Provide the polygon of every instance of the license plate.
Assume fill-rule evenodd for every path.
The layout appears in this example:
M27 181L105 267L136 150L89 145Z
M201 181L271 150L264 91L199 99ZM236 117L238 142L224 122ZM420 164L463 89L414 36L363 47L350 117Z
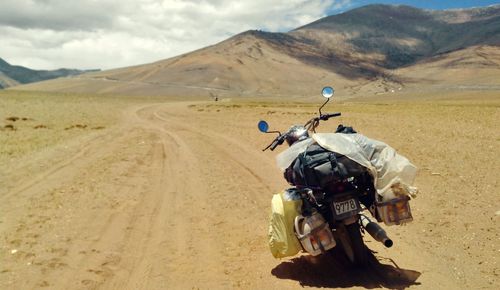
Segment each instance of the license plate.
M342 214L353 212L357 212L358 210L358 204L356 200L354 199L348 199L348 200L336 202L334 200L333 205L333 207L337 216L344 215Z

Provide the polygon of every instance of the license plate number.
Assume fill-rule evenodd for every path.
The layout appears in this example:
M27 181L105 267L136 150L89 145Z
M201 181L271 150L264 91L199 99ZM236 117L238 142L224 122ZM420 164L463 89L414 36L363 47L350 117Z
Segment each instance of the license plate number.
M351 212L356 211L357 213L358 209L357 203L355 199L348 199L348 200L337 202L333 202L333 207L335 211L336 215L340 215Z

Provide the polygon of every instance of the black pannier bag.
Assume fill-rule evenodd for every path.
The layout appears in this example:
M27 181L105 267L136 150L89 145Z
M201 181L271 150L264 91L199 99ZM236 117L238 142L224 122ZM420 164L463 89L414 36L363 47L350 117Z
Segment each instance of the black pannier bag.
M348 158L343 155L327 150L315 143L309 146L304 152L299 155L285 171L285 179L291 184L298 187L307 187L313 189L323 189L332 183L336 183L350 177L356 177L364 174L367 172L366 168Z

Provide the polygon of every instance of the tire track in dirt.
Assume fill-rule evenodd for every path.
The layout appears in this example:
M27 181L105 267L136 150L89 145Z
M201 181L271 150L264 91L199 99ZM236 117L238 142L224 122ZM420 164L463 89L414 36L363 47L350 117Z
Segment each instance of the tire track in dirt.
M175 140L150 128L142 128L153 136L151 142L152 147L147 160L147 172L145 172L147 187L141 194L135 205L124 206L109 216L99 232L93 242L82 248L91 249L93 255L80 261L76 269L87 269L87 273L73 273L68 275L79 278L75 280L81 281L81 285L66 285L72 288L76 286L86 287L121 288L126 287L148 289L155 279L161 281L155 288L165 285L164 273L170 273L162 268L160 263L166 260L157 255L160 250L165 227L167 222L173 220L169 210L165 207L176 203L176 196L175 187L165 183L165 176L175 176L170 165L176 163L175 157L179 147ZM170 149L171 154L166 154L166 148ZM182 237L184 233L179 233L175 236ZM117 190L122 189L118 185Z
M58 170L44 182L39 183L36 187L28 189L16 197L16 201L21 207L20 215L11 214L17 207L7 208L8 216L15 217L10 223L10 229L6 224L2 231L2 235L7 244L21 249L28 254L8 256L9 261L4 266L10 265L15 267L15 260L25 260L32 269L40 268L45 277L43 281L33 281L35 275L29 279L24 278L24 284L34 283L38 285L52 285L53 281L57 281L61 273L73 277L77 277L79 272L83 271L78 265L90 256L99 254L100 250L93 248L90 241L98 239L109 225L117 211L128 206L130 202L125 197L131 197L135 185L126 182L128 177L133 181L141 181L141 176L132 174L137 169L141 169L140 154L135 152L136 147L116 146L98 146L97 150L88 150L92 154L72 164L63 170ZM137 137L138 132L129 131L125 137L114 138L115 142L126 144ZM7 269L12 273L25 271L30 269ZM55 250L61 253L57 258L52 255ZM44 245L55 244L51 248L56 250L47 249ZM126 159L130 157L137 158L133 160ZM92 279L88 281L89 285L93 283ZM17 275L10 278L15 280Z
M153 114L159 119L171 123L175 123L178 127L197 133L201 139L211 143L212 145L217 146L218 150L224 152L225 156L230 158L241 166L257 180L261 186L263 186L267 192L276 192L271 188L270 184L279 184L279 186L273 186L273 188L281 188L283 183L280 181L276 182L276 178L270 178L269 174L265 174L263 168L270 168L275 167L275 162L273 158L269 158L262 154L260 150L257 151L256 149L243 142L225 134L220 133L215 130L201 130L195 126L177 120L167 119L165 116L166 112L164 111L157 111ZM256 168L251 170L250 166Z
M165 153L165 141L159 138L154 145L151 158L150 173L148 180L150 184L149 190L142 196L142 200L125 216L122 217L122 227L127 233L120 241L120 246L117 251L120 257L119 261L113 265L115 270L121 269L121 272L115 273L115 276L103 282L104 288L118 288L129 287L146 289L148 279L144 279L150 276L152 270L151 259L152 252L159 247L158 234L166 221L162 215L166 197L167 194L172 193L167 189L161 191L161 187L164 183L163 178L167 169L167 157ZM106 239L103 239L103 247L107 244ZM171 201L176 199L170 197Z
M48 179L52 178L69 166L72 165L76 161L78 161L89 154L89 152L95 150L97 147L96 141L100 138L103 138L108 141L112 139L117 137L114 133L108 135L104 134L96 136L86 141L77 152L70 157L51 165L51 166L28 181L23 180L23 182L19 184L14 185L13 187L9 188L9 192L1 197L2 201L4 201L9 198L20 193L21 192L25 192L31 188L35 187L38 183L45 183ZM23 171L24 168L16 168L16 171ZM103 139L98 142L102 144Z
M227 137L222 138L218 133L200 131L194 126L190 126L179 122L163 114L161 107L146 109L141 113L157 118L156 122L166 125L184 140L183 145L191 148L198 161L202 165L197 179L202 180L208 189L196 204L191 205L191 211L196 210L192 207L197 204L205 215L198 214L194 216L209 229L208 233L194 229L198 234L197 239L205 243L219 244L219 247L210 246L205 249L206 257L198 260L207 263L214 261L220 261L211 266L211 277L204 277L203 273L198 271L188 271L191 275L191 283L184 286L212 285L216 288L248 287L260 285L268 288L270 281L261 279L269 274L270 258L264 244L267 224L269 196L265 193L271 190L264 180L263 172L255 164L262 166L259 162L260 156L255 160L254 156L248 156L240 144L231 140ZM195 261L188 268L196 268L199 262ZM196 282L205 280L204 285ZM219 279L214 279L217 275L221 275ZM266 160L263 164L271 163ZM205 211L208 206L211 210ZM249 165L244 165L247 160Z
M89 248L102 249L112 253L112 256L100 255L98 259L86 261L80 268L86 268L91 272L100 274L104 274L98 282L99 286L104 287L110 281L119 280L126 281L131 274L136 265L141 262L146 254L147 244L152 235L153 228L156 224L151 221L156 221L159 213L163 197L154 190L158 181L150 177L154 171L162 171L164 156L162 143L157 143L157 138L154 136L151 149L149 153L150 157L146 160L151 162L151 165L147 165L147 175L145 181L148 184L138 197L137 202L127 208L125 207L109 217L105 227L96 240Z
M169 281L169 285L177 285L182 288L196 284L201 286L214 281L214 273L209 270L219 264L217 256L209 256L218 245L210 239L204 239L205 235L210 235L209 227L206 216L210 214L209 201L206 192L206 185L203 178L192 179L193 176L200 176L198 157L192 145L171 126L163 121L157 119L147 110L139 110L137 114L142 120L147 122L150 128L155 128L173 140L178 150L173 155L173 160L169 160L173 170L164 176L170 181L168 186L180 197L175 209L169 208L169 211L173 211L168 219L170 227L162 244L165 248L164 259L171 262L167 264L166 273L171 273L173 281ZM190 273L198 273L194 276ZM199 263L204 260L204 264Z

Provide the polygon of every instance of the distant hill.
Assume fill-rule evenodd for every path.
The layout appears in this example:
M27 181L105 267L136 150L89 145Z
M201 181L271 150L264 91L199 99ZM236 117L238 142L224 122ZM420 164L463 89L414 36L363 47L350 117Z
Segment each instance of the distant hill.
M6 75L2 72L0 72L0 89L1 89L18 85L20 83L12 79L8 76Z
M148 64L88 74L29 85L20 88L38 90L149 95L204 96L217 94L223 96L274 96L278 95L301 96L316 94L318 89L327 83L336 86L339 92L345 95L386 92L420 83L456 85L456 72L475 77L473 83L482 82L486 85L500 86L500 5L481 8L441 11L424 10L402 5L368 5L340 14L326 17L286 33L274 33L252 30L237 35L215 45L176 57ZM439 75L440 69L447 73Z
M52 70L34 70L21 66L11 65L0 57L0 88L5 88L18 85L19 84L24 84L57 78L62 77L78 75L87 72L91 72L88 70L64 69ZM95 69L90 71L96 71Z

